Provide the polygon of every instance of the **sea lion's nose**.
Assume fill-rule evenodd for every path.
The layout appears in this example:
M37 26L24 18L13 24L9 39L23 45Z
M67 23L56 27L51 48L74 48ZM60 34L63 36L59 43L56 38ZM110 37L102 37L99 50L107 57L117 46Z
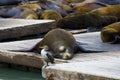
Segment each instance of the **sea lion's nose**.
M63 59L67 60L70 59L71 59L72 55L70 53L66 53L63 55Z

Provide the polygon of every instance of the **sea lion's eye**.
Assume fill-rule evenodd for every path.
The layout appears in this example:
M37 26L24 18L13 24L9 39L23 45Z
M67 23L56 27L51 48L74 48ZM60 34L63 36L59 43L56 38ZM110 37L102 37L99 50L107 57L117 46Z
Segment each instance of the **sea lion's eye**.
M60 46L59 48L59 52L65 52L65 50L66 50L64 46Z

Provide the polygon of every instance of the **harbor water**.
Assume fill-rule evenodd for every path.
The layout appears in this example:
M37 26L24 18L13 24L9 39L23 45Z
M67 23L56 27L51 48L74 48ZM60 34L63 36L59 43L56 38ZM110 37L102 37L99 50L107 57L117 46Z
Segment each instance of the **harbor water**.
M41 73L30 72L26 71L22 71L13 69L5 68L0 68L0 80L44 80L42 77Z

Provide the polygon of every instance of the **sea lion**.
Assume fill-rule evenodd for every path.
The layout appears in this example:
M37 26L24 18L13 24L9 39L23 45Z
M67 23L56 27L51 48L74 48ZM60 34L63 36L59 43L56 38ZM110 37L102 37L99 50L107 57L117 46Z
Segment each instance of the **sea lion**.
M24 9L30 9L35 12L38 16L40 18L42 11L43 11L40 5L36 3L25 3L27 4L20 5L15 8Z
M30 9L24 8L26 9L21 9L14 7L12 8L7 10L1 11L0 12L0 16L4 18L16 18L29 19L38 19L39 18L37 14L33 11Z
M30 9L29 9L25 8L27 9L22 9L22 11L18 14L15 15L11 18L15 18L28 19L38 19L39 18L37 14L33 11Z
M101 40L104 42L117 43L119 43L120 41L120 22L115 22L117 23L114 23L104 27L101 31Z
M22 11L22 10L14 7L12 8L4 8L0 10L0 16L2 16L4 18L10 18L16 15L21 13Z
M74 3L69 4L74 7L86 4L91 3L98 4L96 5L104 6L109 5L103 2L98 1L100 0L83 0L82 2Z
M73 12L73 10L71 6L68 4L71 3L71 0L50 0L51 2L55 4L63 10L65 10L68 14L72 12Z
M74 8L73 8L76 14L83 14L91 11L92 10L99 8L108 6L109 5L99 2L92 2L88 3L81 3L78 5L74 6Z
M66 16L68 14L65 10L61 9L61 8L51 1L47 1L45 2L39 2L39 4L43 10L54 10L61 14L62 16Z
M30 9L34 11L41 10L41 8L39 4L35 3L29 3L21 5L20 5L15 8L24 9L26 9L24 8Z
M41 19L48 20L48 19L55 20L57 23L61 18L62 20L62 18L61 14L57 12L54 10L44 10L41 15Z
M95 14L85 13L87 14L76 15L65 17L57 22L56 26L60 28L67 29L85 29L89 27L97 28L101 28L112 23L117 21L117 18L112 16L100 16L96 14Z
M12 8L3 9L0 11L0 16L4 17L4 18L15 18L16 17L17 18L18 17L18 18L26 18L25 16L29 15L30 16L31 15L31 16L34 16L34 18L33 19L38 19L37 16L40 17L41 13L42 12L41 7L38 4L35 4L35 3L33 4L32 3L27 3L27 4L19 5L20 6L12 7ZM38 15L36 16L36 15ZM27 14L28 13L28 14ZM35 16L36 16L36 17ZM31 18L32 18L32 17Z
M59 58L67 60L67 59L71 59L75 53L80 52L78 51L88 53L97 52L101 52L99 51L94 51L86 50L79 45L80 43L77 42L71 33L63 29L54 29L50 31L49 31L40 42L39 41L31 51L37 51L39 53L41 52L41 48L46 45L49 47L49 51L51 52L53 57Z
M93 13L104 16L114 16L118 18L119 21L120 19L120 14L119 16L120 12L120 5L111 5L109 6L100 8L90 11L90 13Z
M66 4L57 4L61 9L65 10L68 14L74 12L72 7Z
M38 43L37 44L32 50L32 51L36 50L35 51L37 50L40 54L40 51L39 51L41 47L44 47L42 46L47 45L52 53L54 54L51 54L55 57L61 58L64 59L68 59L72 58L73 54L73 51L75 43L76 42L74 38L71 33L68 32L62 29L54 29L50 31L44 36L43 40L42 40Z

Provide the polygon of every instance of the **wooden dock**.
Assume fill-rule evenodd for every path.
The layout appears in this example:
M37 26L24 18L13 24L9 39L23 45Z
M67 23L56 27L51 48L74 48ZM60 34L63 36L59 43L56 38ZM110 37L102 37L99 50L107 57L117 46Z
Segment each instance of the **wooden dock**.
M19 50L17 51L22 50L30 50L37 42L41 40L42 39L34 39L36 40L32 39L34 40L26 40L20 41L8 42L0 43L0 62L10 63L14 64L27 66L30 67L40 68L40 70L43 65L43 61L41 60L41 56L38 54L36 54L32 52L14 52L11 50Z
M55 64L55 65L47 67L48 68L43 68L43 77L47 78L45 79L48 80L120 80L120 44L116 44L102 43L100 38L100 34L99 32L95 32L93 33L88 33L75 35L76 40L80 42L87 43L87 45L81 45L85 48L91 50L102 50L107 51L109 52L95 53L84 53L76 54L73 59L67 61L68 63Z
M35 35L36 35L47 32L53 28L55 27L54 22L54 20L33 20L19 19L0 19L0 41L6 39L15 38L19 38L24 36Z
M100 51L101 50L107 51L109 52L95 53L83 53L77 54L70 60L64 61L56 59L56 61L61 61L60 64L56 64L52 66L46 67L48 68L43 69L43 77L44 77L48 80L50 80L52 77L52 80L120 80L120 71L119 67L120 53L120 44L113 44L105 43L101 42L100 35L100 33L99 32L95 32L91 33L87 33L74 35L76 40L83 43L82 46L87 49L90 50L96 50ZM38 68L42 68L43 64L43 62L40 55L32 52L12 52L12 50L29 50L43 38L37 38L39 39L24 40L20 41L8 42L4 42L0 43L0 62L11 63L21 65Z

